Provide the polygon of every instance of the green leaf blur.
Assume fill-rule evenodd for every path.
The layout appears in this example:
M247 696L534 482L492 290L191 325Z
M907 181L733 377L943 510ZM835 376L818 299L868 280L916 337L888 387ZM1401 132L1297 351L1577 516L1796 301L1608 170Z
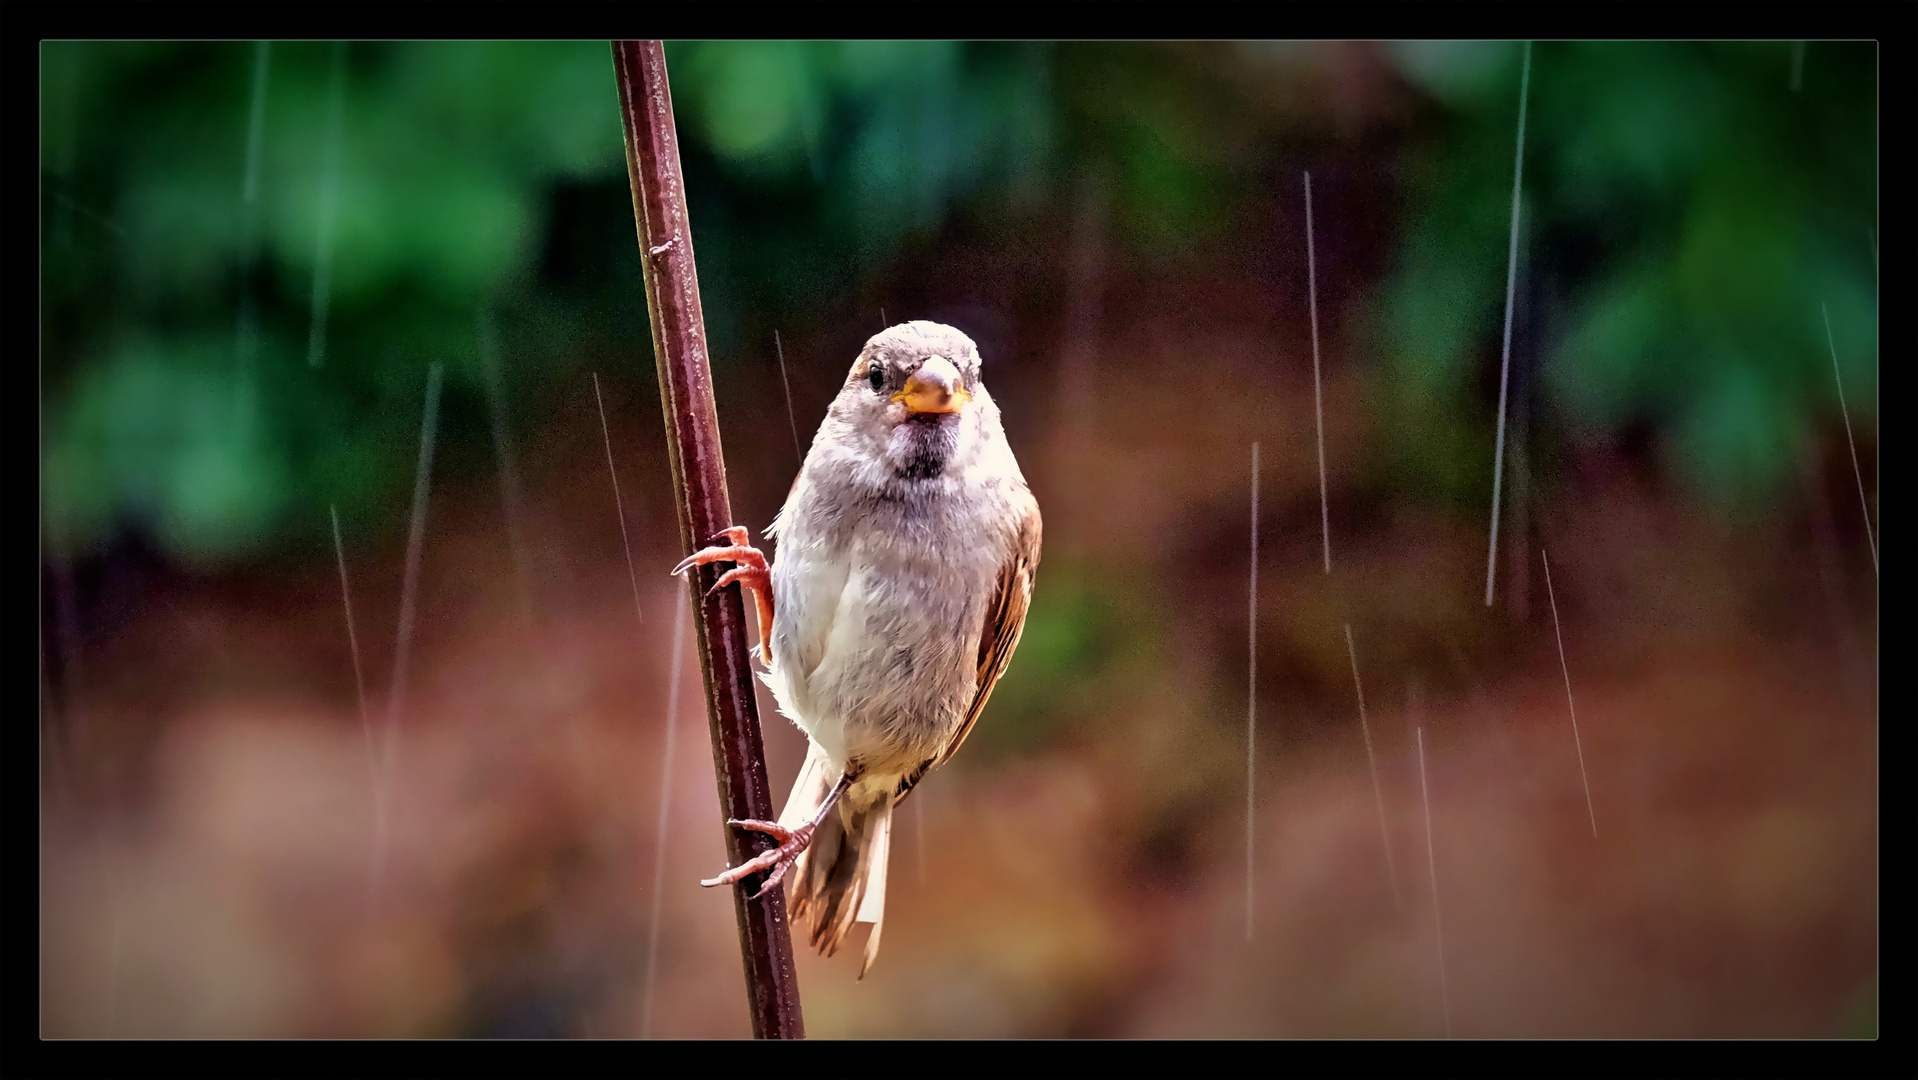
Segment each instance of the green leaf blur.
M1637 426L1653 431L1668 465L1703 497L1725 509L1754 505L1782 483L1818 423L1838 412L1833 345L1858 437L1876 438L1876 262L1875 57L1870 43L1810 43L1798 87L1790 85L1790 42L1767 43L1545 43L1534 47L1523 183L1520 280L1532 303L1530 340L1547 405L1575 443L1602 444ZM1404 48L1409 67L1446 107L1403 161L1407 215L1398 264L1380 292L1376 309L1401 470L1456 498L1481 499L1489 471L1488 410L1497 386L1522 45L1425 43ZM1526 364L1528 345L1515 343L1514 365ZM1829 308L1832 340L1828 345L1821 304Z
M49 43L43 48L43 473L47 529L78 551L135 529L187 560L216 563L265 557L312 531L330 502L353 520L404 515L428 364L447 364L446 439L486 439L478 327L497 325L509 420L537 415L594 351L649 356L609 51L605 43ZM1876 437L1874 57L1870 44L1811 44L1799 89L1788 86L1789 44L1546 44L1536 47L1527 137L1521 279L1537 292L1519 333L1559 431L1591 443L1649 425L1677 474L1728 506L1764 495L1838 402L1820 307L1824 303L1859 438ZM1227 70L1228 51L1139 45L916 42L688 42L668 46L714 363L724 367L777 326L796 327L955 225L1008 239L1067 206L1083 176L1110 184L1116 239L1155 261L1211 251L1268 208L1268 171L1290 141L1324 139ZM1455 500L1483 501L1501 327L1519 47L1420 43L1394 52L1422 99L1390 164L1397 184L1392 267L1372 298L1371 399L1392 438L1391 482Z

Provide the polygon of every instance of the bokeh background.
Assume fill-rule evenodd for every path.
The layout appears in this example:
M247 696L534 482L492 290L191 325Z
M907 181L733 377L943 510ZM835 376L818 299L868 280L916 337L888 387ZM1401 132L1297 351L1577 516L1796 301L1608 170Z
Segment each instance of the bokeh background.
M827 1036L1869 1036L1877 1027L1876 49L1868 43L1540 43L1529 71L1495 603L1484 602L1523 47L1517 43L1031 44L758 42L667 45L734 510L758 535L862 341L891 320L937 318L971 333L1046 521L1045 556L1022 647L967 748L900 809L884 951L863 983L853 954L799 962L808 1031ZM695 885L725 861L701 695L669 566L680 558L608 45L587 43L47 43L42 50L42 1030L45 1036L746 1036L748 1028L730 899ZM805 746L762 695L769 769L783 795ZM1252 577L1252 443L1259 443L1255 595Z

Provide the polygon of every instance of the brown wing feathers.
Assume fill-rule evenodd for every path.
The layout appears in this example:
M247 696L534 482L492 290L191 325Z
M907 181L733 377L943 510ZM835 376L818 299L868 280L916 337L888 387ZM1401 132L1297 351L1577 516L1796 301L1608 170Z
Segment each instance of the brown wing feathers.
M1029 497L1011 557L1001 571L995 593L987 608L978 657L977 687L963 723L940 754L902 784L898 796L901 800L927 771L951 759L972 730L996 684L1005 671L1022 632L1036 576L1042 537L1042 520L1037 506Z

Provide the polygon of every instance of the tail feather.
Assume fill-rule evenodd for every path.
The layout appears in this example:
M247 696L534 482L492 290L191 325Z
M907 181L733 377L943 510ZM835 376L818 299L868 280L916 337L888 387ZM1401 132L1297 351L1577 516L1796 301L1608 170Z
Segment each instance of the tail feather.
M856 922L871 925L859 978L863 977L876 957L882 924L890 838L892 802L888 792L878 803L852 804L848 795L822 822L790 873L790 917L809 922L811 944L825 955L834 955ZM779 822L790 828L809 820L837 782L837 772L816 745L810 752Z
M889 796L883 806L871 814L873 819L863 849L867 854L866 882L854 921L869 924L870 929L858 978L863 979L877 955L881 935L889 858L893 801Z

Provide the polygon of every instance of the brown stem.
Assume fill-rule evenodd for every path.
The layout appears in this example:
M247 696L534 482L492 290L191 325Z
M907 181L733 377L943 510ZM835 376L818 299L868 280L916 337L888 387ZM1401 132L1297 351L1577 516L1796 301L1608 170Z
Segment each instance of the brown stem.
M612 44L621 105L629 171L671 466L675 482L682 547L687 555L708 545L722 529L732 525L663 47L660 41L619 41ZM765 771L742 597L738 587L709 592L721 569L710 564L694 567L687 577L697 622L699 654L705 683L722 819L771 819L777 814ZM755 874L735 884L734 896L754 1037L802 1038L804 1034L783 890L752 899L764 876ZM768 837L723 826L729 864L738 866L772 844Z

